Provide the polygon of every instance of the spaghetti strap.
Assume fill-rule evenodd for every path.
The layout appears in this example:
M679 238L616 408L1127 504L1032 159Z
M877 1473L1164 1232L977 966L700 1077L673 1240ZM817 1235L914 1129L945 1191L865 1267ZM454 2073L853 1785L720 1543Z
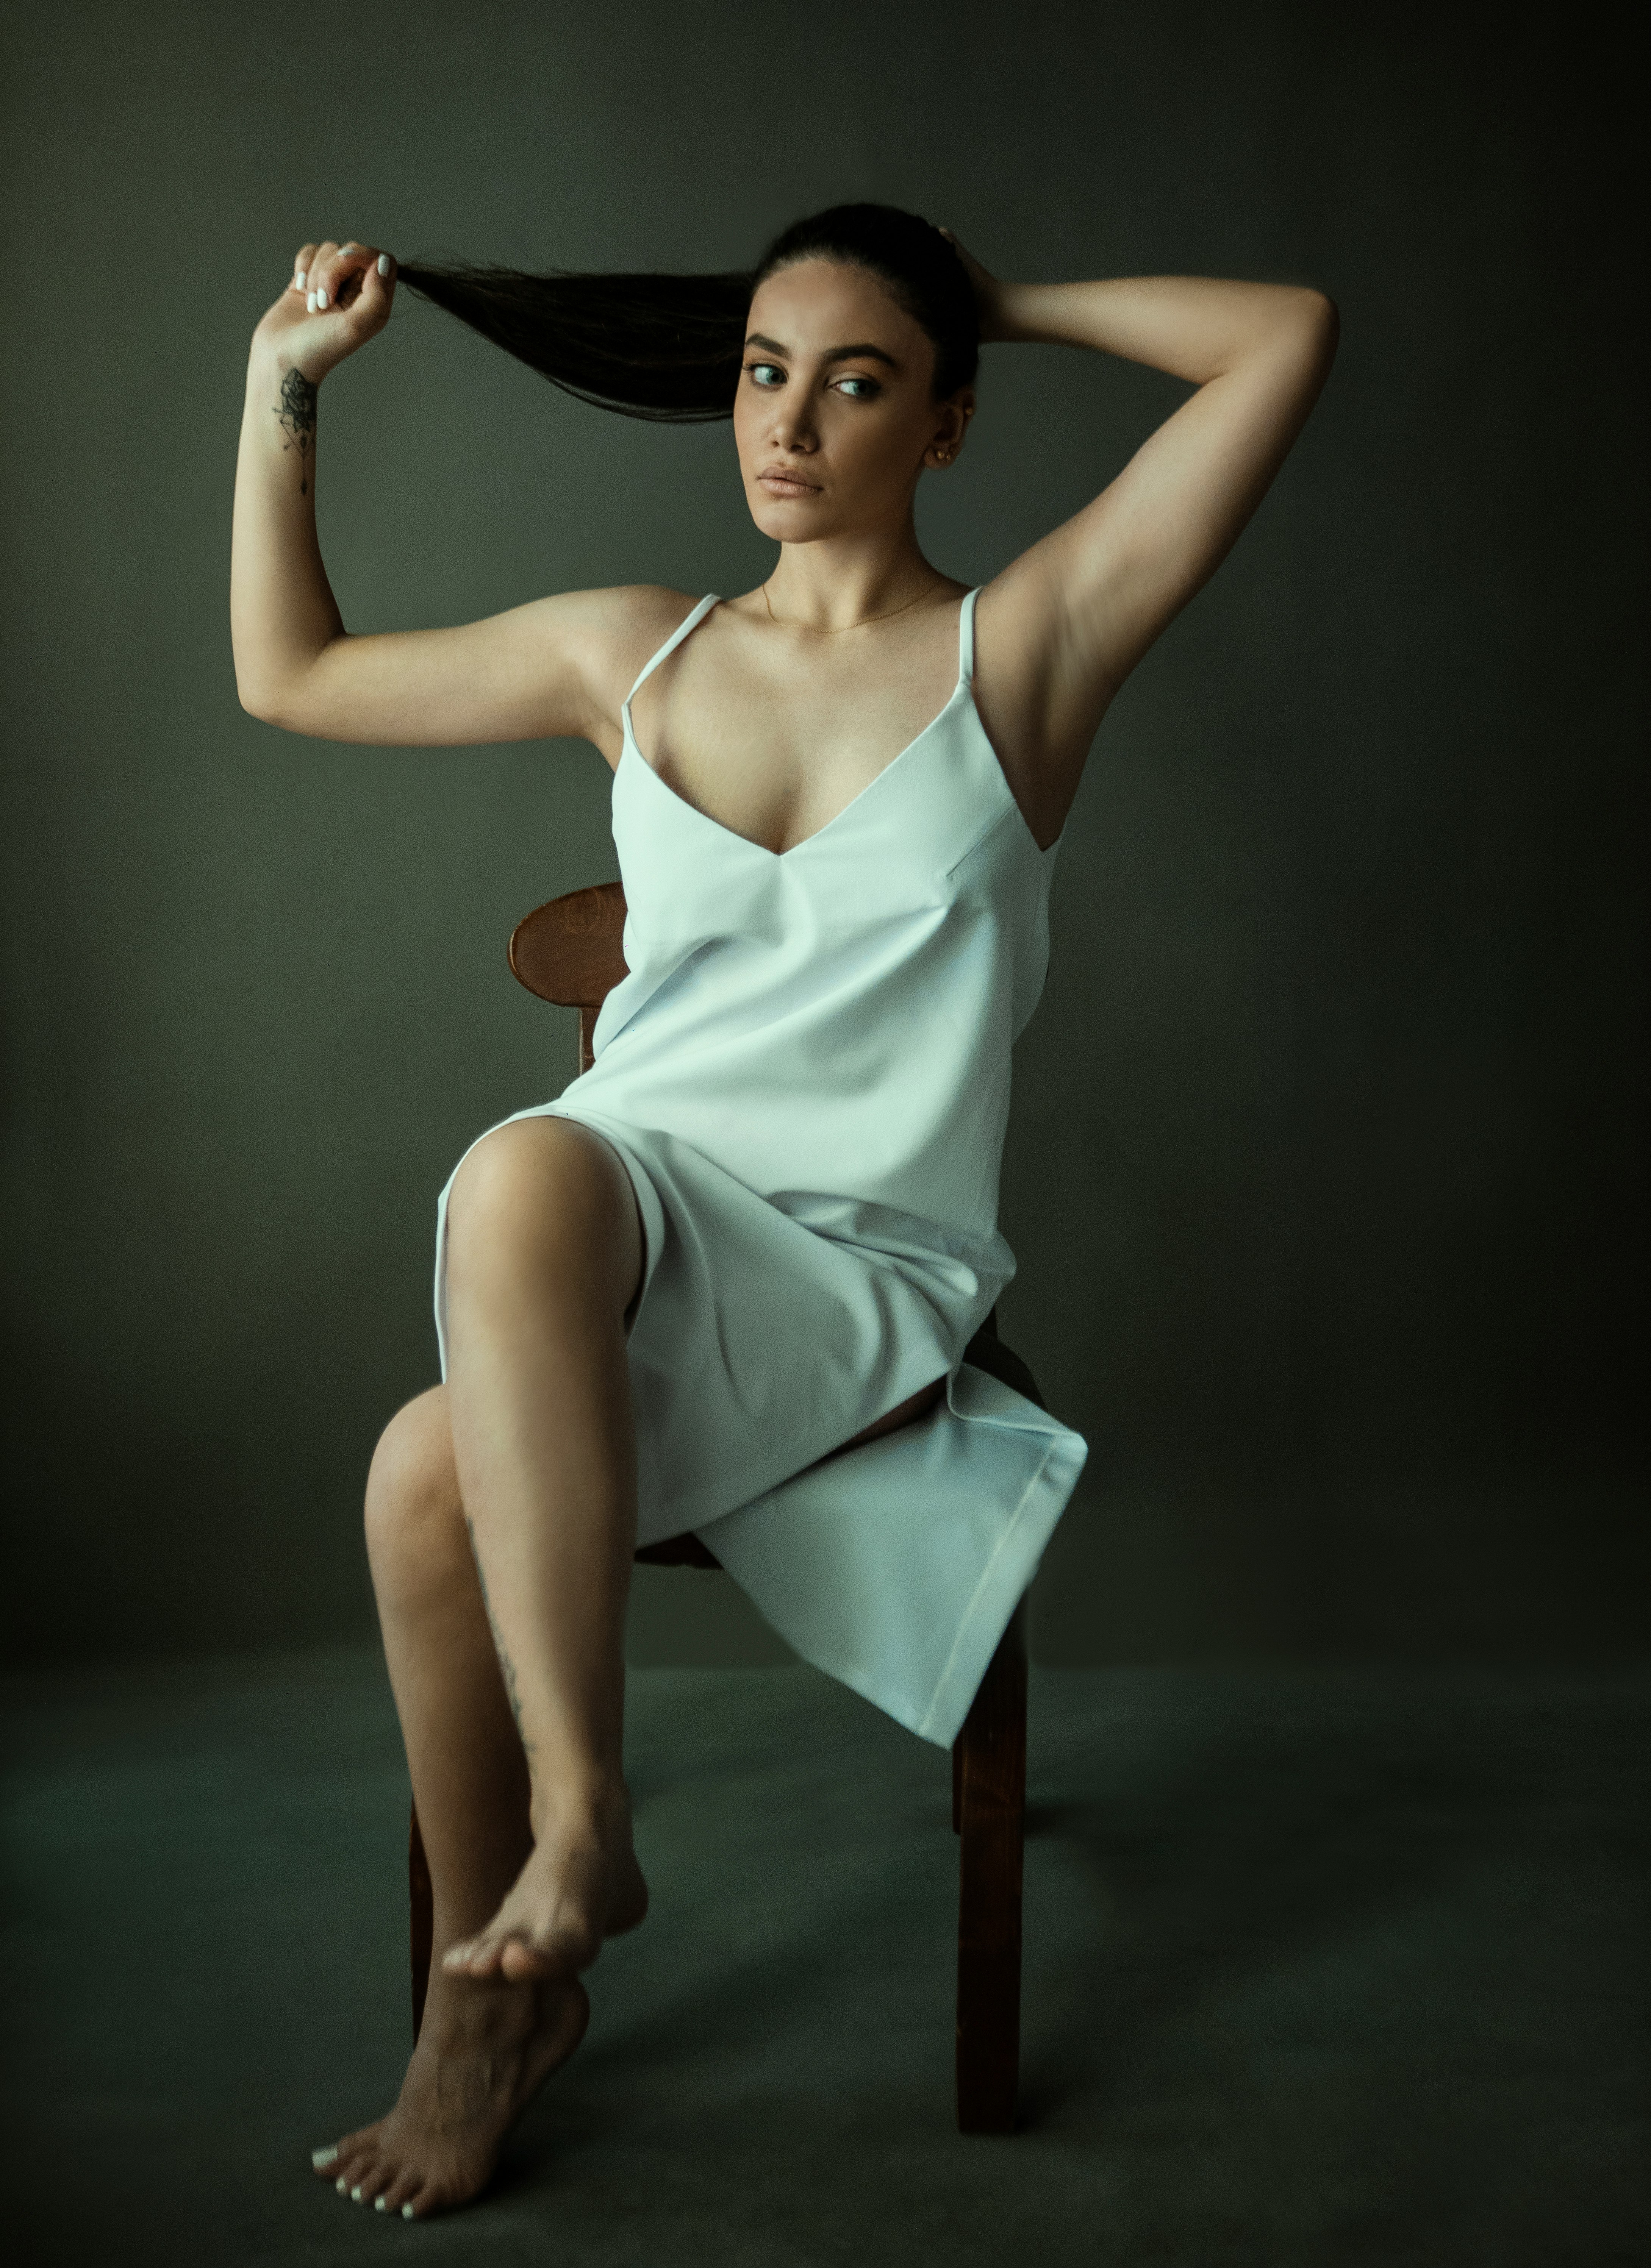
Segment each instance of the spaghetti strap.
M710 610L720 601L719 594L712 593L705 595L690 612L672 635L654 653L645 664L632 685L624 704L627 709L636 692L648 677L689 634Z
M972 682L974 662L974 610L981 586L976 586L966 594L961 608L959 628L959 681L965 684Z

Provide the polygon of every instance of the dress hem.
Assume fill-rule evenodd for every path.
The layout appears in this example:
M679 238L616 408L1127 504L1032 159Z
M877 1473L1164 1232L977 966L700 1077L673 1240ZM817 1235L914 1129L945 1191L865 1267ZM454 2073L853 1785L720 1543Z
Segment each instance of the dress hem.
M697 1532L768 1621L805 1661L833 1676L925 1741L948 1749L955 1739L1005 1630L1032 1580L1087 1460L1087 1443L1013 1389L966 1363L954 1373L945 1405L851 1454L840 1469L811 1470ZM925 1543L956 1525L963 1563L970 1557L962 1533L973 1531L980 1571L960 1595ZM972 1459L984 1454L1007 1481L1024 1454L1029 1461L997 1514L967 1484ZM876 1560L866 1556L863 1543L875 1534L882 1538Z

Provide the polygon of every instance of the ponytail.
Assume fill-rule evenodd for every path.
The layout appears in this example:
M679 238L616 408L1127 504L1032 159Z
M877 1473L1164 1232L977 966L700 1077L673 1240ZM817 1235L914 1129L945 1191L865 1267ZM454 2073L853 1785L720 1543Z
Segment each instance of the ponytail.
M713 275L522 273L498 267L420 263L402 267L398 279L578 398L635 417L672 423L707 422L731 416L740 372L753 278L747 273Z
M977 363L978 328L972 284L953 245L925 220L888 206L860 204L837 207L792 225L772 242L754 270L700 275L547 273L534 276L498 267L417 262L401 267L398 279L578 398L636 418L678 423L710 422L732 416L751 297L757 284L778 269L816 257L837 261L871 272L924 330L935 346L934 396L943 400L973 380Z

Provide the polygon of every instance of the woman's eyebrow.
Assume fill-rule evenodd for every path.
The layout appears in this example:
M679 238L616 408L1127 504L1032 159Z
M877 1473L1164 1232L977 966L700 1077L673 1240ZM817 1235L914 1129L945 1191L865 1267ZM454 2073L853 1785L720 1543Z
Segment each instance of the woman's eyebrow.
M899 369L898 362L885 350L871 343L839 345L826 351L820 359L828 364L857 357L874 359L892 370ZM747 348L764 350L786 359L792 358L792 350L763 335L751 335L745 342Z
M870 358L880 362L891 370L896 370L899 366L896 359L885 350L871 343L858 343L839 346L829 350L822 359L828 363L855 357Z

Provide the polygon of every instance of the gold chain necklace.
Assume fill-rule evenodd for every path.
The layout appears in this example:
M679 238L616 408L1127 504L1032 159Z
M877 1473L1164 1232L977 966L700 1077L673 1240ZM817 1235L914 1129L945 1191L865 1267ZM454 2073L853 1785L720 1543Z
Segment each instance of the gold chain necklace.
M858 622L828 630L822 630L799 622L785 622L774 615L767 583L762 588L770 621L777 626L793 627L804 630L807 634L824 636L837 635L887 619L908 610L928 594L926 591L917 593L913 600L879 615L863 618Z

